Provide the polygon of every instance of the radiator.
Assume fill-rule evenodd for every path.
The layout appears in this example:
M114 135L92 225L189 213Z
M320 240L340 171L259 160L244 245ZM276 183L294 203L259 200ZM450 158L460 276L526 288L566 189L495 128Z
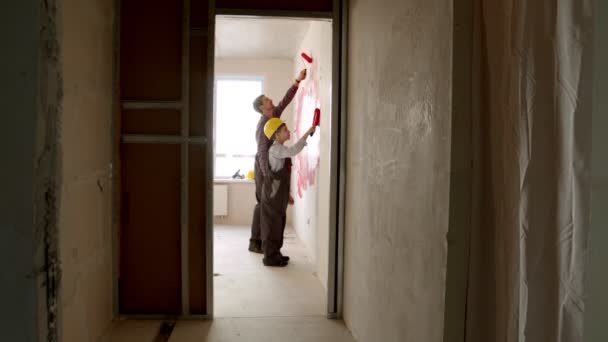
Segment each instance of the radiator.
M213 192L214 190L213 197L213 216L222 216L224 217L228 215L228 185L214 185Z

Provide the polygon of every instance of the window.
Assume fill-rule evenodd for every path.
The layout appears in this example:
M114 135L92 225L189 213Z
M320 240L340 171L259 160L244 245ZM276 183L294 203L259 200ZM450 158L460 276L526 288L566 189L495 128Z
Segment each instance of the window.
M215 163L214 178L230 178L240 169L240 174L245 175L254 168L254 160L257 149L257 144L255 138L255 133L260 114L253 109L253 100L263 92L263 81L261 77L218 77L216 83L215 154Z

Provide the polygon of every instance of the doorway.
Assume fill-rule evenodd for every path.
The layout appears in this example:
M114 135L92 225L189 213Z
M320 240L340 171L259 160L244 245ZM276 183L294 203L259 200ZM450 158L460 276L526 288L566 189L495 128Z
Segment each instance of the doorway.
M241 3L226 1L185 0L181 2L163 1L153 5L137 0L119 3L119 46L117 50L116 90L117 104L114 124L115 150L118 180L113 196L116 215L114 219L114 272L115 314L130 317L173 317L193 319L206 319L214 317L213 254L215 137L214 130L214 59L216 19L222 16L248 16L252 18L296 18L323 21L332 28L328 36L331 64L324 75L325 89L333 89L329 100L327 113L322 114L320 134L329 134L329 158L317 164L329 168L328 187L329 197L322 209L328 213L325 222L329 230L327 240L318 244L326 246L325 277L327 303L325 313L332 317L340 317L342 236L339 232L343 219L341 201L344 182L343 160L344 115L339 115L343 110L345 81L338 67L343 64L343 38L341 2L279 4L271 1L243 7ZM293 191L304 198L311 184L295 181ZM316 215L302 220L308 225L317 225ZM293 67L281 83L293 81ZM247 36L252 32L240 31L238 35ZM236 210L250 216L249 210ZM314 185L321 185L316 176Z
M332 48L332 21L327 19L256 17L229 15L217 15L215 23L214 99L214 151L213 208L214 234L213 261L214 317L307 316L327 316L328 301L329 255L336 252L330 249L330 196L331 168L329 163L331 150L332 80L333 67ZM261 94L269 96L277 106L302 69L307 69L307 78L301 82L295 95L283 112L281 117L292 132L292 138L286 145L291 145L311 126L315 109L320 108L321 124L316 134L308 139L306 148L293 159L291 191L295 203L288 208L283 254L290 256L289 266L282 268L265 267L262 263L262 255L247 251L250 236L253 211L255 204L254 160L257 149L255 134L260 115L252 108L253 99Z

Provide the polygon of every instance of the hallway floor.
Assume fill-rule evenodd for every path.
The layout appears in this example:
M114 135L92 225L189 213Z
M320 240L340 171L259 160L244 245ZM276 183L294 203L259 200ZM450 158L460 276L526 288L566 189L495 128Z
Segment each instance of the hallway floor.
M326 291L317 277L304 245L298 238L293 229L286 229L282 254L290 256L289 265L283 268L277 267L267 267L262 264L262 255L247 251L250 228L245 226L225 226L215 225L214 250L214 282L215 317L263 317L326 316Z
M276 317L272 318L217 318L212 321L178 321L168 341L169 342L304 342L355 342L343 322L338 320L330 320L324 317ZM168 340L157 337L161 323L160 321L145 321L129 320L115 323L112 332L98 342L159 342Z
M291 258L289 265L284 268L265 267L262 263L262 255L247 251L250 228L243 226L215 226L214 247L214 284L215 318L211 321L178 321L168 341L173 342L329 342L355 342L342 320L327 320L325 300L326 292L316 275L305 248L292 229L286 229L284 246L282 252ZM157 339L161 321L122 320L115 323L111 331L99 342L146 342L167 341L164 339Z

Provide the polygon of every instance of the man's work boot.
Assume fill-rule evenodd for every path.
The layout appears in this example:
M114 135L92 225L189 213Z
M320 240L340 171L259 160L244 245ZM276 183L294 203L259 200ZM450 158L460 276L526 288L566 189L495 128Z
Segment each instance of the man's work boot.
M263 252L262 248L262 244L260 240L250 240L250 242L248 250L255 253L259 253L262 254Z

